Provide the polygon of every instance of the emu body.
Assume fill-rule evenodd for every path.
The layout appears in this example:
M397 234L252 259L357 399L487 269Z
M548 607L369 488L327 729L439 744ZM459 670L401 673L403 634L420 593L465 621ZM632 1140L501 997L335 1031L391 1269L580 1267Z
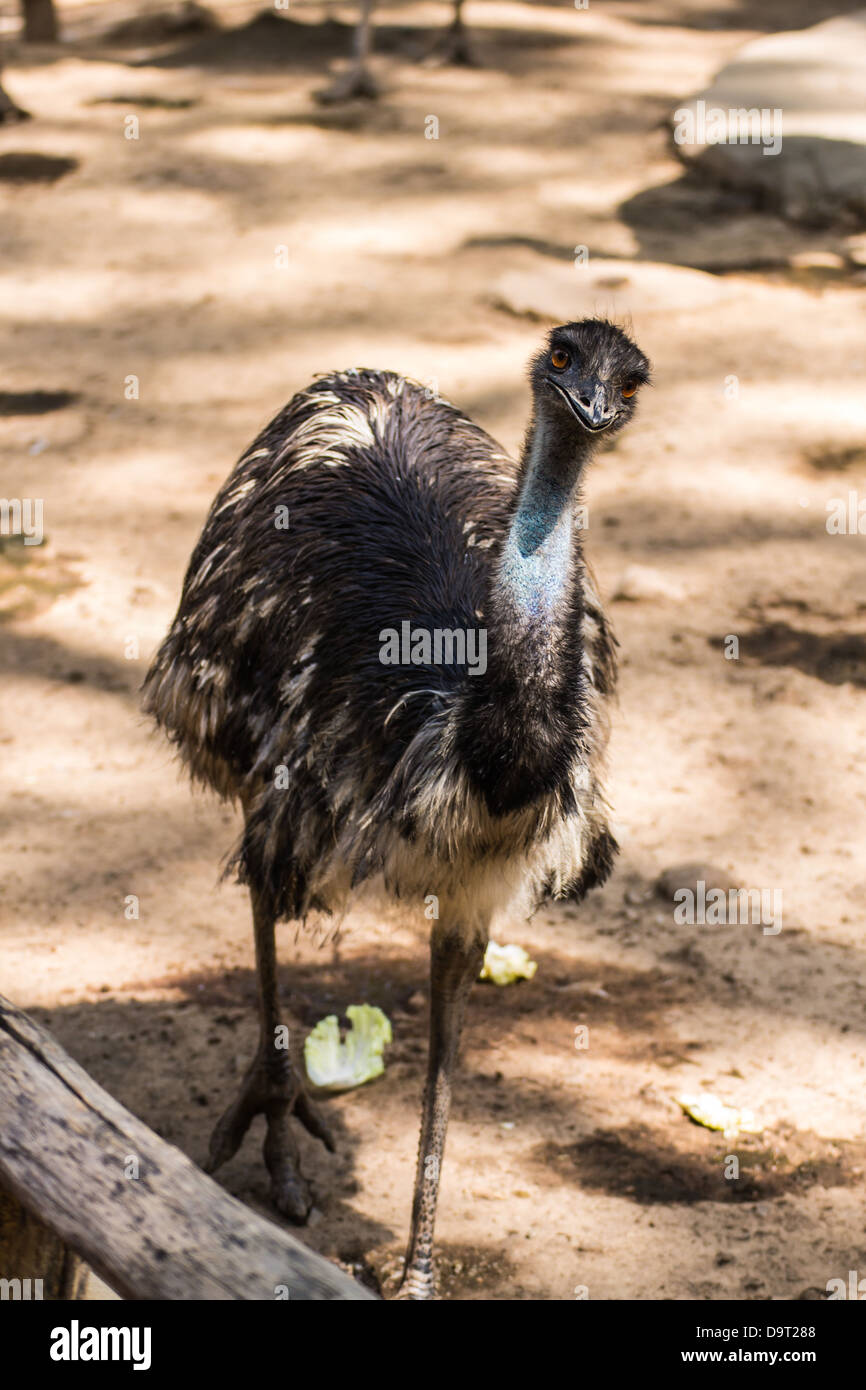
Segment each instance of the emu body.
M292 1113L327 1143L330 1134L273 1038L279 1019L273 927L278 920L342 910L356 888L368 881L419 914L432 893L440 906L432 931L430 1052L405 1292L412 1297L433 1296L433 1220L454 1064L466 998L481 966L491 917L501 911L528 913L547 897L579 897L609 874L615 852L602 785L606 702L615 680L615 645L582 553L577 511L582 474L599 434L597 390L611 403L606 428L619 429L631 416L635 386L649 377L647 359L619 329L589 320L557 329L532 367L533 415L519 466L458 410L398 375L361 369L323 377L296 396L254 442L217 496L190 562L176 619L145 681L145 704L177 745L192 775L243 806L244 830L233 861L252 894L260 988L261 1044L238 1099L217 1127L211 1144L211 1168L232 1156L255 1112L269 1117L265 1153L277 1206L298 1221L310 1208L288 1119ZM381 659L384 632L410 629L486 632L484 673L454 662L392 664Z

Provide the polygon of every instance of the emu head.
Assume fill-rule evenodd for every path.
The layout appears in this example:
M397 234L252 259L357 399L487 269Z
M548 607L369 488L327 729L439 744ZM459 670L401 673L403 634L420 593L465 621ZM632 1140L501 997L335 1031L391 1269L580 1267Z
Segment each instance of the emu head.
M537 417L554 427L558 434L577 434L585 444L588 436L614 433L627 424L634 412L640 387L650 382L650 365L646 357L623 330L606 320L588 319L563 325L552 330L545 348L531 363L530 374Z

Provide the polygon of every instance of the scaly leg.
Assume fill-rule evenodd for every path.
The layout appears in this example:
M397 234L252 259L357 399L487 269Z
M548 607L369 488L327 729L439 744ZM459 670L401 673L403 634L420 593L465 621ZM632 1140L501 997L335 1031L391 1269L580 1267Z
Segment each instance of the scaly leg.
M353 55L349 68L337 78L331 86L314 94L320 104L332 104L357 98L375 99L379 94L379 87L369 68L368 63L371 47L371 18L375 0L361 0L361 11L354 38Z
M431 942L431 968L430 1033L427 1080L425 1088L410 1237L403 1277L398 1296L414 1300L427 1300L435 1297L435 1278L433 1260L433 1235L440 1174L450 1107L452 1080L467 1001L473 983L478 977L483 963L486 941L484 936L467 937L456 929L442 930L435 926Z
M271 1177L271 1195L277 1209L298 1224L305 1222L312 1205L311 1193L300 1172L297 1144L289 1122L292 1116L332 1151L335 1145L328 1126L306 1095L303 1082L291 1060L288 1050L277 1046L280 1027L274 914L251 888L259 995L260 1033L259 1048L245 1076L239 1094L213 1130L205 1171L213 1173L236 1153L255 1115L264 1113L267 1127L263 1150L265 1162Z

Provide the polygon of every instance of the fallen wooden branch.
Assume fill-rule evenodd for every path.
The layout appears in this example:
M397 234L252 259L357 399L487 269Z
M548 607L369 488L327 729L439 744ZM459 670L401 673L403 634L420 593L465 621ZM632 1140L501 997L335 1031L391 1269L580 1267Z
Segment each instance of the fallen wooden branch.
M82 1258L123 1298L173 1300L369 1299L374 1296L335 1266L237 1201L117 1102L62 1050L51 1035L0 995L0 1185ZM6 1254L0 1244L0 1277L19 1278L24 1272L8 1268Z

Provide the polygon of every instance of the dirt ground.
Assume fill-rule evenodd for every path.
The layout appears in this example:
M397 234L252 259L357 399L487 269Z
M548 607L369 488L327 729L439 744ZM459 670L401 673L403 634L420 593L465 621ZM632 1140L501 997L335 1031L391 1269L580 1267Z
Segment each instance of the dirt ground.
M18 49L4 81L36 120L0 130L0 310L7 370L0 403L4 496L44 498L46 545L0 552L3 822L0 843L0 990L47 1024L76 1059L149 1125L199 1161L256 1043L251 933L245 892L217 880L238 816L188 787L138 711L137 686L175 607L186 561L214 492L254 433L314 372L352 365L391 367L435 384L512 449L519 448L528 403L523 369L550 319L626 311L656 371L637 424L596 465L589 484L588 550L609 599L632 564L649 567L666 592L610 603L624 663L609 780L623 851L613 881L579 909L565 904L496 928L539 962L531 983L473 991L437 1218L443 1295L479 1299L754 1299L819 1297L829 1279L866 1269L866 972L863 959L866 583L864 537L827 533L827 505L864 485L864 274L848 256L850 228L798 229L682 174L663 121L752 35L814 23L844 6L745 0L566 4L470 3L466 12L482 67L459 69L419 62L449 11L437 3L383 8L376 68L386 88L379 106L320 109L312 98L345 53L353 10L292 0L291 21L270 15L242 36L185 34L157 47L104 37L131 7L67 4L65 50ZM426 1033L426 923L360 906L334 948L279 929L283 990L295 1037L355 1001L382 1005L395 1025L383 1079L325 1103L340 1141L335 1157L300 1139L317 1206L302 1239L390 1292L407 1233ZM784 927L679 925L653 885L660 873L694 862L736 885L783 892ZM700 1090L756 1113L764 1132L731 1140L689 1122L675 1097ZM259 1122L220 1180L244 1201L269 1212ZM223 25L248 25L256 8L224 5ZM727 1154L740 1157L740 1179L723 1178Z

